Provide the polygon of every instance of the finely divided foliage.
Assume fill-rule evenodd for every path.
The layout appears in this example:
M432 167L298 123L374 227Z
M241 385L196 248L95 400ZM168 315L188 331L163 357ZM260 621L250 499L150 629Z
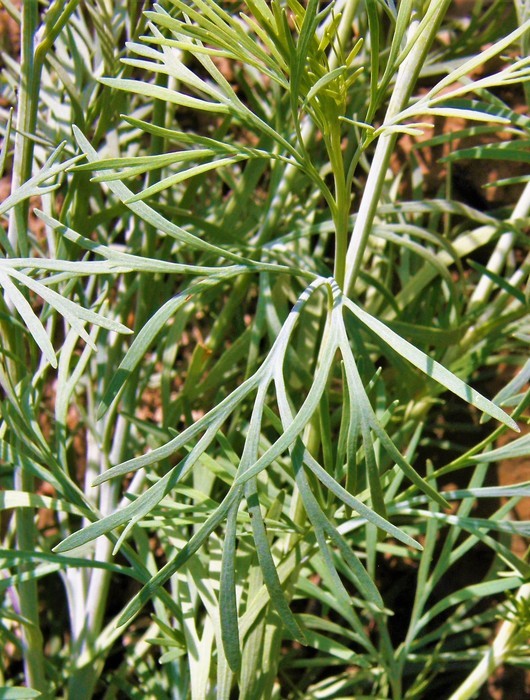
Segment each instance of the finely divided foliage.
M527 560L509 545L511 536L529 536L530 524L512 515L530 485L491 486L492 463L529 455L529 436L516 437L528 409L528 257L524 235L530 208L530 185L527 174L529 121L514 96L528 92L529 3L477 2L470 15L458 18L450 0L215 1L201 0L54 2L44 8L32 1L4 9L21 31L21 58L4 53L0 172L11 178L11 193L0 205L7 228L0 228L1 352L0 494L1 528L0 698L58 697L257 698L470 698L501 664L528 665L521 655L530 624ZM491 212L454 196L452 172L460 162L514 161L514 175L497 182L503 206ZM429 197L420 155L428 149L445 157L436 195ZM504 386L493 400L486 370L505 363ZM482 546L488 566L477 572L465 563ZM63 583L52 595L46 581Z

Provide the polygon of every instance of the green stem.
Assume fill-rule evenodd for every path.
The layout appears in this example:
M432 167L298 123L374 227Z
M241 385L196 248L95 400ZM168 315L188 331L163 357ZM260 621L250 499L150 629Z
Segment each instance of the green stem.
M19 582L17 588L20 604L20 614L26 621L22 629L23 633L22 637L25 679L28 687L41 692L43 697L47 697L47 685L44 668L43 638L40 627L39 617L37 583L34 578L28 578L28 580ZM19 508L16 513L17 548L23 551L36 551L36 532L33 509ZM34 478L23 467L19 467L15 476L15 488L21 491L34 492ZM20 565L20 574L32 568Z
M517 620L505 620L500 627L494 640L474 670L451 696L448 700L467 700L475 696L486 681L507 659L514 646L517 646L517 634L521 631ZM525 583L519 590L516 597L517 601L525 601L530 599L530 583Z
M103 667L100 660L96 661L95 644L101 633L108 599L111 576L109 572L101 569L95 569L90 575L84 603L86 610L86 620L81 638L77 640L78 645L77 656L90 659L90 663L84 663L73 670L68 686L68 697L82 700L89 700ZM101 424L102 446L103 455L99 461L101 470L109 468L110 464L120 462L125 458L129 435L129 423L120 416L109 415ZM139 330L151 314L153 303L160 296L155 292L154 282L150 275L140 276L135 317L135 331ZM100 512L108 514L117 507L120 483L103 483L98 490ZM146 225L142 247L142 254L148 258L155 257L157 237L155 228ZM112 542L107 539L101 539L96 543L95 558L106 562L112 560ZM123 398L124 409L133 412L136 404L136 383L133 378ZM153 109L153 123L159 126L165 126L166 103L156 99ZM164 138L154 135L151 142L151 153L159 153L164 151ZM149 173L146 186L151 185L161 177L161 170L154 170ZM157 85L164 87L167 83L166 76L157 76Z
M346 260L346 275L344 288L347 295L351 294L360 270L364 254L384 184L389 163L396 139L396 134L382 134L379 138L377 144L347 253ZM408 35L408 42L414 44L399 68L394 88L385 117L386 124L397 116L406 106L422 67L427 53L436 35L439 26L450 4L450 0L431 0L426 14L431 14L429 22L423 22L423 27L419 35L415 34L421 25L418 20L412 23Z
M33 158L33 142L24 135L34 133L37 111L38 82L35 82L34 41L38 25L38 6L36 0L23 3L21 19L21 74L19 86L17 122L12 180L12 192L16 191L31 175ZM25 680L27 685L47 696L47 686L44 667L43 641L39 618L37 582L32 576L25 581L21 581L17 587L20 604L20 614L26 621L22 629ZM14 253L27 257L29 249L27 230L28 201L23 201L13 208L10 213L8 235ZM32 510L20 508L15 513L17 549L34 551L36 546L36 530ZM8 361L13 385L18 386L24 371L27 348L24 336L18 328L12 327L9 342L14 355L20 362ZM14 478L15 488L23 491L34 492L34 478L22 464L16 470ZM21 566L21 572L28 569Z
M341 289L344 285L346 269L346 258L348 242L348 229L351 197L346 184L343 158L341 148L341 142L340 123L334 125L328 148L330 160L334 177L335 189L335 206L333 212L335 231L335 245L334 278Z
M491 272L499 274L503 267L509 254L513 249L517 238L516 233L512 230L505 233L500 237L490 258L487 265L487 269ZM470 300L468 307L468 312L473 311L476 307L486 303L495 284L492 278L484 274L478 284ZM530 183L527 184L511 215L508 219L508 223L516 222L527 217L530 210Z
M270 233L274 231L283 213L286 202L293 189L292 185L295 178L299 173L299 168L293 165L287 165L269 209L256 241L257 245L262 245L268 240ZM341 46L346 46L352 34L352 23L360 0L344 0L337 4L336 11L341 13L341 18L333 44L329 52L329 69L332 70L338 67ZM316 132L316 124L306 116L303 121L299 132L299 136L301 144L309 143L313 138ZM339 263L339 269L343 267L343 263ZM340 254L345 257L345 250ZM338 257L338 251L335 256Z
M22 5L21 26L21 74L19 87L15 147L15 156L12 179L12 193L32 176L34 145L33 139L27 136L35 134L37 122L41 76L44 63L48 52L80 0L70 0L66 7L62 8L62 2L57 1L48 11L45 24L46 30L41 42L35 47L39 19L38 0L27 0ZM29 247L27 229L27 220L29 201L25 200L11 210L8 232L8 237L14 251L24 257L29 255Z
M37 0L28 0L22 4L21 21L21 45L20 74L15 144L11 188L13 193L32 176L34 156L34 140L30 137L36 133L42 70L47 53L80 0L71 0L64 8L62 2L56 2L47 12L45 26L46 30L39 45L35 47L39 26L39 6ZM22 630L22 641L24 652L24 671L27 686L40 692L43 698L49 697L44 662L43 635L40 628L38 591L36 579L30 577L17 585L20 604L20 614L26 621ZM15 255L29 256L30 246L28 232L28 220L29 200L23 200L10 211L8 231L8 238ZM21 508L15 513L17 549L34 551L38 542L33 511ZM13 353L21 362L9 362L14 386L20 382L28 350L25 335L13 327L8 341ZM35 479L23 464L15 472L15 488L30 493L35 492Z
M11 191L15 192L21 185L31 177L33 158L33 141L26 136L34 133L37 116L38 83L35 66L34 41L38 25L38 6L36 0L30 0L23 4L21 28L21 50L20 67L21 73L18 92L18 103L15 144L15 155L13 167ZM28 255L27 218L29 204L27 200L13 207L10 214L8 232L8 238L15 253L25 257Z

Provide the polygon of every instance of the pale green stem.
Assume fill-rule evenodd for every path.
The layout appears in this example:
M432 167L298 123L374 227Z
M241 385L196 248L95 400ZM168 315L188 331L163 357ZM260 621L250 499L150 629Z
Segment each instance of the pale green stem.
M37 1L23 4L21 19L21 76L19 85L17 123L12 181L12 192L16 191L31 175L33 154L32 143L22 133L33 133L36 117L36 108L34 90L34 39L38 24L38 10ZM22 637L25 679L28 686L47 696L47 686L44 668L43 642L39 618L37 583L33 577L18 584L17 588L20 604L20 614L26 621L22 628ZM28 205L23 201L10 211L8 237L14 252L24 256L28 255L27 215ZM17 548L21 550L34 551L37 542L33 510L20 508L16 512L16 536ZM10 362L13 383L18 385L27 349L24 336L14 327L6 340L20 363ZM30 492L34 492L34 478L22 464L16 468L14 480L15 489ZM27 568L20 566L21 572Z
M68 697L77 700L88 700L92 697L94 688L103 667L103 658L97 659L96 648L103 624L108 601L108 593L111 580L111 573L103 569L97 568L84 572L86 590L78 592L78 605L82 610L81 614L77 612L78 624L77 630L78 636L71 641L76 663L68 680ZM87 470L85 476L85 494L93 492L100 512L104 517L116 510L119 498L120 482L105 482L95 490L92 486L93 478L108 469L111 464L118 463L123 460L128 438L129 423L120 415L116 416L110 414L98 424L94 419L96 408L91 401L90 412L93 420L98 426L98 433L102 438L101 443L89 433L87 456ZM94 560L110 562L112 557L113 542L106 538L98 538L95 545ZM134 386L123 399L130 402L134 393ZM90 661L82 663L80 659L90 659ZM109 444L112 434L112 446Z
M104 656L98 658L97 647L107 607L111 575L107 570L97 569L81 573L87 590L78 592L82 613L75 613L78 619L77 636L73 640L75 652L75 665L68 682L68 697L77 700L89 700L93 695L94 688L103 668ZM116 418L113 414L100 423L101 444L89 439L94 452L93 458L88 460L89 465L85 477L85 494L93 492L101 513L106 516L117 509L120 483L103 483L98 489L92 489L92 480L111 465L124 460L124 449L128 442L129 423L120 415ZM149 294L145 294L145 284L153 285L152 279L141 276L139 283L138 301L135 317L135 328L140 328L149 312ZM112 562L112 542L105 538L99 538L95 544L94 560ZM155 252L156 232L152 227L146 226L142 252L148 257L153 257ZM153 122L164 127L166 104L156 100L153 109ZM134 381L123 400L129 403L129 410L133 410L135 403ZM151 153L162 152L163 140L153 136ZM160 171L156 170L149 173L147 185L153 184L160 175ZM165 86L165 75L157 78L157 84ZM71 571L72 576L77 576L79 572ZM90 463L96 468L90 470Z
M86 591L83 597L78 600L84 611L79 637L76 641L76 661L83 656L93 656L91 663L77 666L69 679L68 688L68 697L77 700L89 700L93 694L93 690L101 672L103 663L95 658L95 646L102 628L108 600L108 592L111 576L110 572L103 569L97 568L87 571L88 577ZM120 485L117 481L103 483L99 488L99 509L104 517L116 510ZM113 543L108 538L98 538L95 543L94 560L107 562L112 560ZM116 421L116 444L121 445L127 430L126 421L119 415ZM102 471L109 468L109 464L120 460L111 455L108 460L105 455L101 455L99 460ZM97 445L92 446L97 449Z
M344 289L347 295L351 294L362 264L364 254L384 184L390 159L396 139L396 135L383 133L378 140L349 245L346 260L346 273ZM394 88L385 117L385 123L389 123L406 107L424 62L427 53L436 35L439 26L450 4L450 0L432 0L427 10L432 15L431 22L425 23L419 37L416 33L420 25L418 20L412 22L408 34L407 41L413 45L398 71Z
M36 1L31 0L23 4L21 19L21 37L20 80L18 88L18 100L15 145L15 154L12 177L11 191L15 192L31 175L33 156L33 142L25 135L34 133L37 113L36 99L38 95L38 88L35 96L35 73L34 40L38 24L38 6ZM24 257L28 255L27 222L28 202L23 202L12 209L10 213L8 232L8 237L14 251Z
M280 183L274 196L264 221L257 235L256 245L262 245L267 242L270 232L275 230L278 222L282 216L289 196L292 191L293 179L300 173L299 168L293 165L287 165ZM342 13L335 41L330 51L328 60L330 70L337 68L340 54L339 46L347 46L352 29L352 22L360 0L345 0L337 6L336 11ZM316 125L306 116L303 120L301 128L301 139L303 143L309 143L313 138L316 132Z
M514 0L515 7L517 12L518 20L520 26L530 19L530 4L529 0ZM526 32L521 39L521 55L526 56L530 55L530 32ZM530 85L528 81L523 81L522 86L524 90L526 98L526 105L530 104Z
M486 323L490 321L510 304L519 304L508 291L501 290L492 303L486 303L496 282L483 274L469 302L468 312L482 306L484 307L482 313L469 328L457 346L446 352L442 362L448 365L457 357L468 351L478 340ZM514 231L508 231L500 237L487 265L487 269L497 274L501 272L507 257L513 248L516 238ZM507 222L514 222L527 217L530 210L530 183L528 183ZM508 280L509 284L516 288L520 286L528 272L530 261L529 255ZM475 240L486 240L492 231L491 227L481 227L472 233Z
M487 270L495 274L499 274L506 262L507 257L512 250L516 241L516 235L514 231L508 231L500 237L487 265ZM488 298L495 283L493 279L487 275L483 275L480 280L469 302L469 309L471 310L485 302ZM530 181L526 186L514 209L512 214L508 219L508 223L527 217L530 210Z
M80 0L70 0L64 8L63 3L58 0L48 10L46 31L40 43L36 45L39 11L37 0L27 0L22 4L21 25L21 75L18 89L16 134L15 143L15 157L13 168L11 191L14 192L31 177L33 164L34 142L28 135L34 135L36 129L41 75L46 55ZM8 237L14 251L25 257L28 255L27 217L29 202L26 200L13 208L10 215L8 231Z
M62 2L57 2L48 10L51 29L39 45L35 46L39 21L39 6L37 0L28 0L22 4L21 21L21 46L20 79L18 90L17 128L11 187L13 193L32 176L34 145L29 135L34 134L36 129L42 68L46 54L79 0L71 1L64 8ZM24 662L26 682L28 686L41 692L44 698L48 695L44 667L43 641L39 623L37 583L33 578L19 584L20 612L27 621L23 628ZM26 257L29 253L28 226L27 221L29 201L22 201L10 211L8 238L15 253ZM35 550L36 534L33 513L27 509L19 509L16 514L18 549ZM11 347L15 356L21 360L25 359L27 348L25 336L14 328L11 338L5 340ZM19 467L15 476L15 486L23 491L34 492L34 478L23 467ZM14 383L18 383L21 364L10 362Z
M351 195L346 186L343 158L341 151L341 141L340 126L332 133L329 153L334 175L336 206L333 215L335 231L335 248L334 277L338 285L342 288L344 284L346 255L348 242L347 240L348 234Z
M27 686L42 693L43 698L47 698L47 685L44 668L43 638L40 627L38 604L37 582L34 578L18 583L17 589L20 605L20 614L26 621L22 628L22 637L25 677ZM23 551L35 551L36 545L34 514L32 509L19 508L16 513L17 548ZM32 492L34 488L34 479L22 466L17 469L15 477L15 489ZM20 574L27 568L20 566Z
M468 677L450 697L449 700L467 700L475 696L483 685L494 672L498 668L507 660L514 645L514 638L521 629L516 621L504 620L492 644L479 663ZM518 601L528 600L530 596L530 583L526 583L519 590L516 597Z
M288 165L259 234L258 242L263 244L267 239L267 234L273 229L282 213L291 189L292 182L299 170L294 166ZM338 66L339 46L346 46L352 31L352 24L358 4L358 0L352 0L342 3L336 10L343 12L338 29L334 47L330 50L329 61L330 71ZM306 513L298 490L295 484L293 491L290 514L295 524L302 525L306 522ZM316 421L310 421L304 432L303 441L306 446L312 445L312 452L317 452L320 444L320 432ZM301 131L304 142L308 142L316 130L315 124L306 118ZM297 538L290 536L287 540L285 552L289 552ZM342 213L345 214L346 220L349 215L349 197L346 211L346 205ZM338 266L341 275L340 269L344 264ZM345 174L341 173L342 179ZM334 267L337 268L337 261Z

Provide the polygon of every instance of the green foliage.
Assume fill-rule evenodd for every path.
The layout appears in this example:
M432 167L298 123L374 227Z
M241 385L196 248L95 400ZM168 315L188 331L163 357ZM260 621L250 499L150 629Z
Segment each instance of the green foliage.
M460 162L528 161L529 120L508 101L509 91L523 90L530 66L525 56L530 19L500 0L460 20L452 19L450 2L248 0L237 4L203 0L151 3L55 1L45 8L32 1L6 9L21 26L21 60L5 55L2 81L3 117L0 171L11 175L12 192L0 205L8 230L0 229L1 418L0 697L131 698L369 698L471 697L497 665L517 662L527 624L529 564L510 547L511 536L529 536L530 524L512 517L519 499L530 496L530 485L491 486L493 464L529 455L528 435L497 444L498 437L523 425L528 404L528 256L524 233L530 209L530 188L523 170L503 179L504 207L489 212L453 197L451 172ZM436 197L426 198L427 177L419 162L428 149L441 155L445 174ZM493 640L494 663L487 659L500 599L507 601L501 631ZM507 379L492 401L490 376ZM481 570L470 563L478 550L487 565ZM422 140L432 125L450 125Z

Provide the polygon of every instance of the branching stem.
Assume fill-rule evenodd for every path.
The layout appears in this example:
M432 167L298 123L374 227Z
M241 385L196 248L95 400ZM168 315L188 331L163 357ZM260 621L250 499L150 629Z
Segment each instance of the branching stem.
M517 644L516 637L521 627L513 620L504 620L493 642L473 671L451 696L449 700L468 700L474 697L488 679L506 660ZM530 583L526 583L519 590L515 598L519 601L530 599Z
M385 180L388 166L396 139L396 134L383 134L378 139L376 148L349 245L345 263L346 271L344 289L347 295L351 294L358 276ZM451 0L431 0L427 13L433 15L428 23L424 23L419 37L416 32L420 26L420 20L412 21L408 34L408 43L413 42L413 46L399 68L394 88L385 117L385 122L389 123L406 106L424 62L427 53L436 35L439 25L446 13Z

